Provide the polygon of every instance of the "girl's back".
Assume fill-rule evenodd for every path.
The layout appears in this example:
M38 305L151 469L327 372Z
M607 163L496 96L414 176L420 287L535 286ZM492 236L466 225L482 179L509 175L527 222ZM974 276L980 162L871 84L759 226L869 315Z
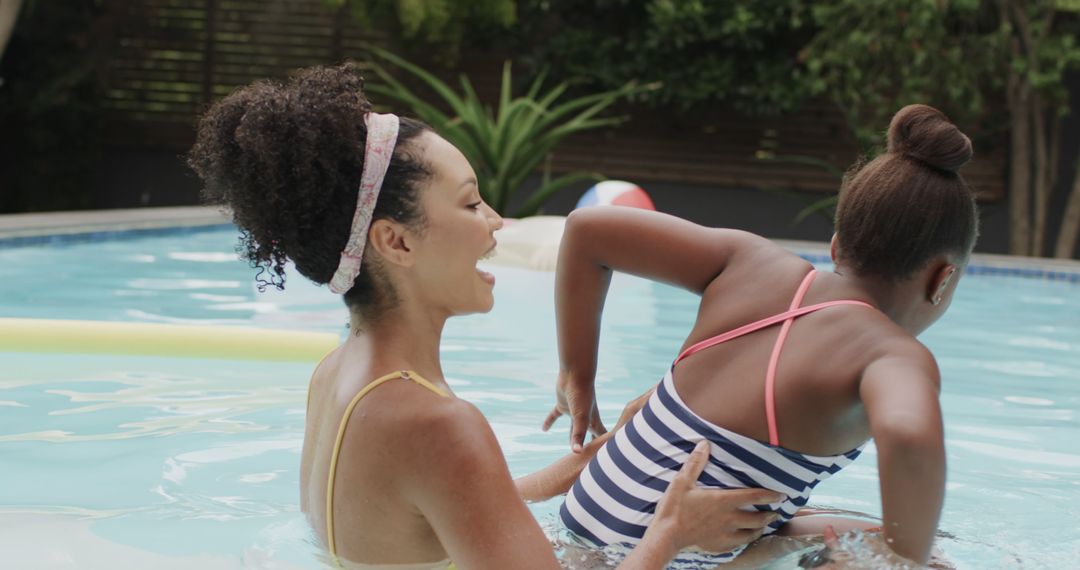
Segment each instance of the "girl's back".
M895 552L917 561L926 561L943 498L945 461L938 394L940 375L933 357L914 337L944 314L975 241L978 223L973 194L957 171L971 156L971 141L935 109L914 104L898 112L889 128L886 152L869 163L856 165L845 179L838 202L833 250L836 272L814 272L809 263L758 236L737 231L707 228L660 214L596 208L571 215L560 251L556 294L560 352L559 402L548 420L570 412L572 444L582 441L586 428L600 428L594 394L599 319L611 271L618 270L678 286L702 296L699 313L681 354L639 413L596 456L568 497L561 516L571 531L599 543L633 542L648 522L656 497L696 441L710 440L714 454L699 483L713 487L765 487L786 494L785 502L757 508L782 514L774 530L796 514L816 484L852 461L869 437L876 439L886 537Z
M696 443L704 438L713 444L711 463L699 481L711 487L761 487L784 493L786 501L758 508L779 514L770 531L778 530L806 503L814 486L853 461L870 435L869 423L861 404L858 387L861 371L890 346L918 343L833 275L816 272L808 262L759 237L741 233L725 268L703 291L698 317L681 354L642 409L599 453L568 495L560 516L571 530L597 544L634 542L649 524L652 510L673 469ZM767 408L766 379L785 319L769 319L796 309L829 302L839 303L793 318L778 356L773 391L776 431L770 434ZM705 555L704 562L717 563L731 559L736 553ZM745 334L724 334L745 327ZM754 299L754 303L737 303L739 299Z
M778 360L773 401L780 444L787 449L811 455L833 455L855 449L869 438L869 426L858 394L858 379L868 363L896 344L920 345L910 335L872 307L844 304L797 317L792 323ZM689 408L709 422L762 442L770 442L766 411L765 382L768 365L783 324L775 324L702 350L678 362L672 373L676 390ZM767 240L747 235L745 244L703 294L697 320L681 350L685 350L695 344L737 328L788 311L797 288L813 267L807 262ZM799 306L839 300L868 301L843 283L834 273L818 271Z

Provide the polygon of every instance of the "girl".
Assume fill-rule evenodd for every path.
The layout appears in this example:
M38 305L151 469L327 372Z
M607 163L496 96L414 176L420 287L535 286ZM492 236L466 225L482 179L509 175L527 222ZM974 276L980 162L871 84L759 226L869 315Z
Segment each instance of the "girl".
M877 449L885 538L895 553L922 564L927 561L944 497L945 457L938 394L940 377L934 357L915 337L945 313L977 237L977 217L973 194L957 170L972 157L971 142L939 110L915 104L896 113L887 134L887 153L849 173L840 192L832 250L835 272L818 272L805 260L758 236L740 231L706 228L664 214L619 208L595 208L576 211L568 219L558 261L556 301L561 366L555 406L544 427L566 412L572 416L572 449L580 449L587 429L602 434L594 393L599 322L611 272L618 270L678 286L702 296L696 321L672 367L630 422L599 451L566 498L560 517L572 531L596 544L637 542L650 521L658 498L697 442L710 441L711 457L699 483L711 487L769 488L785 494L782 501L758 508L781 516L766 532L822 533L822 524L809 518L790 522L818 482L852 462L872 436ZM711 562L730 561L736 551L709 556Z
M352 66L307 69L286 85L257 83L235 92L212 107L203 118L189 162L205 182L207 196L232 208L246 258L261 270L261 283L282 287L286 260L291 260L299 273L341 295L352 316L349 338L318 365L310 382L301 470L301 508L337 562L388 565L397 568L446 568L451 557L460 568L558 569L552 547L521 499L543 499L565 491L595 448L567 457L540 473L513 482L489 424L474 405L456 398L445 380L439 358L442 329L448 317L491 310L495 277L475 267L493 252L501 218L481 200L474 172L460 151L419 122L373 112L362 91L362 78ZM705 462L704 447L676 479L658 509L655 523L626 564L634 568L660 568L682 546L698 543L726 549L759 535L773 516L739 511L738 506L779 498L769 491L701 493L691 485Z

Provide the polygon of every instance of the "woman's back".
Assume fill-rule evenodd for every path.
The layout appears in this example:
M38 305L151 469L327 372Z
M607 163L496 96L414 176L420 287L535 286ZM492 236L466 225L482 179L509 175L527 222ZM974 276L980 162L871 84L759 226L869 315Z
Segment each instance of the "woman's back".
M374 563L390 564L418 560L440 561L446 558L446 553L430 525L403 494L399 464L422 452L423 435L418 428L424 424L423 416L439 412L432 409L454 404L450 398L418 383L403 378L397 371L375 386L378 377L365 373L369 367L339 350L327 357L314 374L310 384L301 472L301 507L315 530L328 544L327 506L331 505L336 553L343 559ZM339 433L347 410L349 415L338 445ZM334 486L331 501L327 500L331 480ZM366 394L361 395L367 386L372 386Z

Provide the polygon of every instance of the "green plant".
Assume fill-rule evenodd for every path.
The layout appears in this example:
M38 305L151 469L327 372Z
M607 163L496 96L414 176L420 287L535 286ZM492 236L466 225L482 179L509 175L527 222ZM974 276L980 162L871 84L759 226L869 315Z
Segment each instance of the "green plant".
M364 28L398 38L423 50L440 63L449 65L457 61L463 45L474 45L493 34L503 33L517 22L517 11L516 0L323 0L327 5L347 11L352 20Z
M585 2L578 0L521 0L514 36L527 59L550 65L554 77L582 77L589 88L601 89L619 86L631 79L662 82L664 88L642 96L643 102L665 109L687 111L720 104L753 115L773 115L797 109L808 93L796 56L813 31L808 26L805 0L600 0Z
M592 129L616 126L624 121L626 117L601 117L597 116L620 99L657 86L628 83L616 89L559 102L570 85L564 82L541 94L544 74L538 76L523 96L511 97L512 78L510 61L504 64L498 107L494 110L483 104L466 75L460 78L463 95L459 95L443 81L415 65L382 49L370 48L377 56L418 78L438 96L449 112L424 100L379 64L373 68L383 83L368 86L370 91L389 97L408 105L417 117L431 125L435 131L462 151L476 171L482 197L501 215L506 215L513 199L531 175L543 165L542 184L512 213L516 217L534 216L554 193L570 184L584 180L602 180L602 176L595 173L576 172L552 179L548 160L554 148L568 135Z

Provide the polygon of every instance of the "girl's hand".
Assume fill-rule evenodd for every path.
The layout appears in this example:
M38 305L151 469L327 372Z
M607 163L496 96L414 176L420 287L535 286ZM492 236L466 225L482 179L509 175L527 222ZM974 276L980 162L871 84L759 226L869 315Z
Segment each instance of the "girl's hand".
M833 558L840 547L838 536L832 526L826 526L823 536L824 547L803 555L798 562L798 567L802 569L838 570L845 567L844 562L847 559L842 555L838 558Z
M781 494L765 489L712 489L698 488L695 483L709 460L709 442L702 441L698 443L690 457L670 485L658 504L655 517L642 542L653 540L669 540L675 552L691 545L713 552L725 552L749 543L761 536L766 526L777 519L778 513L748 510L753 505L775 503L784 499Z
M886 568L910 568L923 566L897 555L886 545L880 529L862 531L866 554L860 556L866 559L858 560L849 549L841 543L840 538L832 526L826 526L822 539L824 547L803 555L799 561L799 568L822 570L842 570L848 568L865 568L868 559L873 561L875 567ZM955 570L955 566L935 547L927 567L933 570Z
M607 431L601 420L595 399L595 394L593 383L576 381L569 373L561 372L557 382L556 393L557 403L543 423L542 430L547 432L555 421L563 415L569 415L571 419L570 441L572 451L578 453L582 451L587 430L595 436L604 435Z

